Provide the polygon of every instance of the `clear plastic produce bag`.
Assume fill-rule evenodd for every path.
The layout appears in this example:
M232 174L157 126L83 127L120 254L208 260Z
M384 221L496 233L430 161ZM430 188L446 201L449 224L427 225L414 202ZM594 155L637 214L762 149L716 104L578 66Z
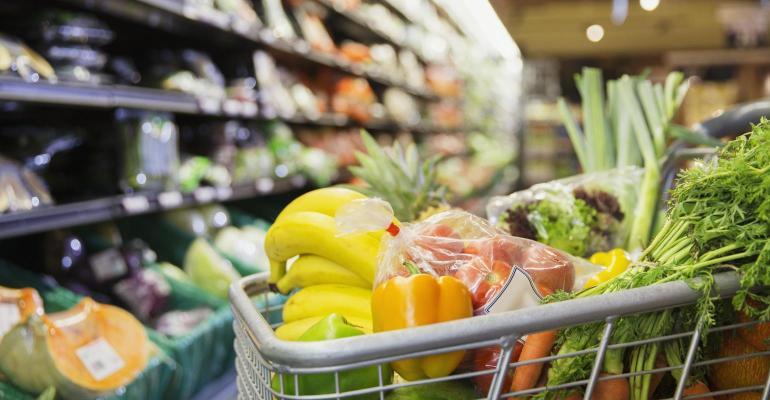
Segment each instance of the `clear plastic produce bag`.
M535 185L528 189L505 196L492 198L487 206L487 214L491 223L514 236L535 240L577 256L584 256L618 247L625 247L631 227L633 213L636 206L644 170L636 166L580 175Z
M559 290L569 291L582 287L585 280L602 269L583 260L534 241L507 235L484 219L463 211L450 210L416 223L402 225L395 236L387 235L380 250L375 286L394 276L406 276L410 274L407 265L412 264L424 273L439 276L452 276L463 282L471 292L473 305L476 314L498 313L538 305L542 297Z

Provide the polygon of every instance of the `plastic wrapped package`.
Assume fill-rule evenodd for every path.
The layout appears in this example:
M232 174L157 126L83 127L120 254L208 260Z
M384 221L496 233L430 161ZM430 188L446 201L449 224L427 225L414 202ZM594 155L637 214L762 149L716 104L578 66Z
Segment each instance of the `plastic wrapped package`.
M507 235L484 219L463 211L451 210L436 214L420 222L402 225L396 235L385 239L379 255L375 286L394 276L406 276L410 274L408 264L417 267L421 272L437 276L452 276L464 283L471 293L474 312L479 315L509 311L538 305L543 297L558 291L570 291L582 287L585 281L602 269L576 257L534 241ZM341 215L338 211L338 224L344 225Z
M421 88L425 86L425 73L416 56L413 52L406 50L401 50L398 57L399 65L403 75L405 77L407 85L414 87Z
M48 61L25 45L20 41L12 37L0 34L0 74L3 73L13 72L26 81L31 82L37 82L42 78L54 83L58 80L55 71Z
M303 2L293 11L304 38L310 45L315 50L328 53L332 53L337 49L329 33L323 23L324 11L319 5L311 2Z
M276 37L289 40L296 38L296 34L284 10L281 0L262 0L262 8L264 12L266 23Z
M126 191L139 190L164 190L176 187L179 167L178 138L178 129L170 114L138 111L123 111L118 114L119 127L123 146L122 173L121 187Z
M0 156L0 214L8 212L13 212L29 210L39 207L52 204L53 201L44 182L33 172L11 160Z
M413 125L419 122L420 118L417 102L409 95L403 91L397 88L387 88L383 95L383 103L389 115L397 122L404 125Z
M335 87L335 91L332 102L332 108L334 112L345 114L350 118L363 123L368 122L372 116L372 107L377 100L372 89L367 80L362 78L344 77L338 80Z
M260 104L266 115L277 114L287 117L292 116L298 111L290 92L287 88L283 86L278 69L272 57L263 51L255 51L253 58L254 66L259 87Z
M584 256L618 247L624 247L631 229L632 215L638 198L644 171L636 166L587 174L535 185L528 189L514 193L508 196L492 198L487 206L487 216L493 224L513 235L539 241L578 256Z

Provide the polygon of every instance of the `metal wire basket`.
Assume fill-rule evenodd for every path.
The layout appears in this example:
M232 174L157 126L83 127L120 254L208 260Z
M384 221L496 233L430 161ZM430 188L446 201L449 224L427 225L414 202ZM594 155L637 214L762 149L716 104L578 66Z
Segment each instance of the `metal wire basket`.
M695 370L706 368L714 364L770 356L770 351L757 351L750 354L718 358L696 357L702 335L700 329L620 344L609 344L609 338L618 317L676 308L694 303L701 295L683 282L673 282L588 298L574 300L504 313L477 317L398 331L392 331L325 342L289 342L278 339L272 331L278 324L265 317L269 314L275 315L276 308L259 310L254 305L253 298L268 293L267 273L246 277L232 286L230 296L235 316L236 349L239 399L384 399L389 391L401 387L453 380L465 380L485 375L493 377L488 399L510 398L566 389L582 389L584 399L590 399L597 382L609 377L600 377L602 361L607 350L633 347L687 338L690 344L683 364L650 369L613 376L617 378L682 370L681 379L665 398L691 399L755 391L758 398L768 399L770 378L764 384L713 392L709 394L683 397L684 382ZM486 371L459 372L447 377L408 382L386 384L380 366L380 386L346 392L340 391L340 374L348 370L400 360L462 350L478 349L493 345L501 350L498 365ZM591 322L606 322L600 345L596 348L521 362L508 363L515 341L525 335L546 330L559 329ZM504 386L506 373L525 364L543 363L587 354L595 354L592 372L588 379L550 387L542 386L514 393ZM297 389L299 376L307 374L327 374L335 383L336 393L320 395L302 395L296 392L288 393L282 382L293 378ZM721 273L716 277L717 297L730 298L739 289L735 273ZM708 336L750 326L756 322L710 327ZM272 384L275 374L284 376L276 386Z

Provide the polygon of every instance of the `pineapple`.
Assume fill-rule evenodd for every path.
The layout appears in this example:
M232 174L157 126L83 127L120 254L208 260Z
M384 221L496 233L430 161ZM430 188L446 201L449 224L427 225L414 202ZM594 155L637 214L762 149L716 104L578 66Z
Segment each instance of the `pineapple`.
M377 197L389 202L394 210L395 215L400 221L409 222L447 208L445 200L447 188L436 181L437 176L436 165L439 161L438 157L433 157L420 163L418 152L414 144L410 144L405 150L397 141L392 147L383 149L377 143L366 131L362 130L361 134L363 143L367 153L356 152L356 157L360 165L348 168L352 174L366 183L363 187L357 186L352 188L370 197Z

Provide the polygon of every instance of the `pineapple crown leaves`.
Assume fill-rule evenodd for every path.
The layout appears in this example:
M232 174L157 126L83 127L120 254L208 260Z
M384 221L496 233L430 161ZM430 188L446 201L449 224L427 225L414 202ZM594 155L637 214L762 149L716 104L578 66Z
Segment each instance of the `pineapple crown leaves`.
M440 161L440 157L431 157L421 162L416 146L411 144L405 148L396 142L392 147L384 149L363 129L360 134L367 153L356 152L355 156L360 165L349 167L350 172L367 183L369 187L353 187L353 189L371 197L379 197L389 202L393 208L396 217L402 221L414 221L422 211L442 203L447 191L446 187L436 183L437 175L436 165Z

